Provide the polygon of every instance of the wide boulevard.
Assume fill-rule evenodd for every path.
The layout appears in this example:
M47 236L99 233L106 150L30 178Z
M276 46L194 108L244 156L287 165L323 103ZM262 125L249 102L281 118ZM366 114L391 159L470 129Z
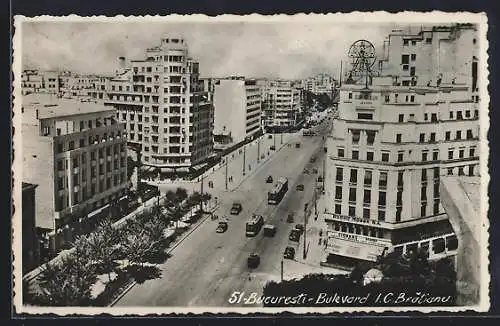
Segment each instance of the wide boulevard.
M288 240L289 233L296 223L304 223L304 207L306 203L313 207L314 190L317 185L317 177L321 175L323 168L325 136L328 132L331 122L327 119L314 128L319 132L317 136L305 137L300 134L287 135L286 140L282 145L280 135L276 136L278 149L273 154L267 155L269 143L265 135L262 140L264 144L258 151L267 157L243 174L243 164L239 164L234 173L233 181L226 191L225 182L225 167L215 171L212 178L208 177L205 183L211 180L215 188L205 190L218 196L219 207L216 213L219 217L227 217L229 226L225 233L216 233L217 221L208 219L197 228L171 252L171 257L161 266L162 277L134 285L114 306L177 306L181 307L198 306L233 306L227 301L235 291L254 292L261 294L265 283L270 280L279 280L284 249L288 246L295 246L297 255L302 255L302 248ZM245 237L245 223L252 214L264 215L265 223L276 225L277 231L275 237L263 237L263 230L255 237ZM279 205L267 205L267 192L272 188L272 183L266 183L267 176L272 176L275 182L281 175L289 179L289 190ZM250 269L246 266L249 253L259 253L261 261L257 268ZM243 211L238 215L229 215L231 204L236 201L242 203ZM287 215L294 213L295 223L286 223ZM295 188L299 184L304 184L304 190L300 191ZM312 156L316 157L315 163L309 162ZM318 169L318 174L312 173L312 169ZM300 143L300 148L295 147L295 143ZM310 173L304 173L307 168ZM256 147L253 143L252 150Z

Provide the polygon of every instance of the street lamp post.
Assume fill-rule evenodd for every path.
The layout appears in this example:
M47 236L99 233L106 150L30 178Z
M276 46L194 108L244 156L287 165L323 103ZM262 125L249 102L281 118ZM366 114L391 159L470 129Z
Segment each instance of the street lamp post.
M307 202L304 206L304 236L303 253L303 259L306 259L306 249L307 225L307 212L308 204Z
M242 173L244 177L245 176L245 172L246 156L246 145L244 145L243 148L243 169Z
M228 188L228 165L229 157L226 157L225 160L225 189L227 192Z
M260 159L260 138L261 140L260 135L257 139L257 163L259 163Z
M283 132L281 132L280 136L281 134L281 146L283 143Z
M276 148L276 135L274 132L273 134L274 148Z
M204 176L202 173L201 178L201 180L200 191L202 197L204 193ZM203 206L203 199L200 203L200 207L202 214L204 209Z

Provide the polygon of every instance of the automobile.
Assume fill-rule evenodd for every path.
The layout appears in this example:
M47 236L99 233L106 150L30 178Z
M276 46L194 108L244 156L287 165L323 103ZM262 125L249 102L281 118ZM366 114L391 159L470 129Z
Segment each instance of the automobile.
M226 230L227 232L228 226L227 222L219 222L218 227L217 225L216 232L219 233L224 233Z
M323 182L323 180L322 176L319 176L317 179L318 182Z
M299 191L303 191L304 189L304 185L303 184L299 184L296 186L296 190Z
M292 229L289 236L289 240L294 242L298 242L300 238L301 233L300 232L300 231L296 229Z
M302 224L296 224L295 226L295 230L297 230L302 234L304 231L304 225Z
M270 146L271 151L272 150L275 150L276 149L274 145Z
M303 172L304 174L308 174L311 172L306 168L304 168Z
M294 222L294 218L292 213L290 213L289 215L288 213L287 219L287 223L292 223Z
M310 163L315 163L316 161L316 157L314 156L313 155L310 159Z
M231 209L230 211L231 215L237 215L242 211L242 207L241 203L237 202L234 202L232 205Z
M293 260L295 256L295 249L292 247L286 247L284 253L284 257L285 259L289 259Z
M318 174L318 169L316 168L313 169L313 174Z
M273 237L276 233L276 226L268 224L266 226L265 224L263 228L264 232L264 236L269 237Z
M248 256L247 260L247 264L248 268L256 268L259 266L260 262L260 256L256 253L252 253Z
M296 148L300 148L301 147L301 143L296 143L295 146Z
M270 175L269 175L266 180L266 183L273 183L273 177Z

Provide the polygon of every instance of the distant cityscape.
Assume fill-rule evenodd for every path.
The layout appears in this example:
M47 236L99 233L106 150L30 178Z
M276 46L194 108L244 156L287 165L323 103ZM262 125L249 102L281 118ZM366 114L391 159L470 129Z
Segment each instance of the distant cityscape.
M118 57L115 75L83 75L68 71L24 70L21 77L22 97L23 181L23 271L27 284L44 274L44 267L77 247L83 237L103 229L103 221L128 228L128 219L144 219L141 214L165 217L162 228L193 228L195 233L181 242L193 241L189 248L179 247L165 263L178 259L170 281L158 284L160 294L176 288L176 277L194 284L193 289L175 297L155 297L140 283L119 299L106 297L99 305L138 305L187 305L189 293L204 293L194 305L226 305L231 286L240 280L211 289L214 280L236 277L229 270L193 281L196 261L200 261L199 270L217 269L201 256L205 246L214 262L233 257L215 249L218 245L243 253L246 263L248 251L235 225L248 230L250 222L220 221L225 215L264 216L265 225L277 228L276 240L252 244L248 264L259 256L259 262L273 266L243 286L262 291L263 285L287 271L297 278L313 272L347 273L363 262L374 264L387 254L407 255L421 250L430 262L452 257L459 282L480 272L469 251L480 251L474 224L479 223L480 146L479 129L480 111L477 28L470 23L445 26L424 27L419 31L393 30L382 45L360 40L343 50L348 58L336 76L321 73L302 80L251 78L237 75L222 77L200 76L200 62L191 57L186 39L165 37L145 50L141 61ZM474 290L459 295L457 305L478 302L478 284L466 279ZM208 223L217 218L220 232L239 239L220 244ZM283 248L293 262L283 268ZM278 231L295 225L288 238ZM180 267L189 259L190 263L188 272ZM375 57L375 46L383 54ZM187 196L173 196L185 190Z

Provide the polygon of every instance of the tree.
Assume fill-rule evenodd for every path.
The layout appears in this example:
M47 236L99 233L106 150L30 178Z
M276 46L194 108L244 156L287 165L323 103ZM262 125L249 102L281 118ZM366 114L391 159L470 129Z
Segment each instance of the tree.
M155 246L156 242L148 235L146 231L144 231L137 234L130 234L127 236L127 240L124 245L127 256L130 262L138 264L142 267L144 262L146 261L146 256L151 249Z
M176 229L178 225L178 221L182 219L187 212L187 208L184 201L188 198L187 190L179 187L175 192L171 191L168 191L165 196L166 199L167 217L171 220L176 222Z

